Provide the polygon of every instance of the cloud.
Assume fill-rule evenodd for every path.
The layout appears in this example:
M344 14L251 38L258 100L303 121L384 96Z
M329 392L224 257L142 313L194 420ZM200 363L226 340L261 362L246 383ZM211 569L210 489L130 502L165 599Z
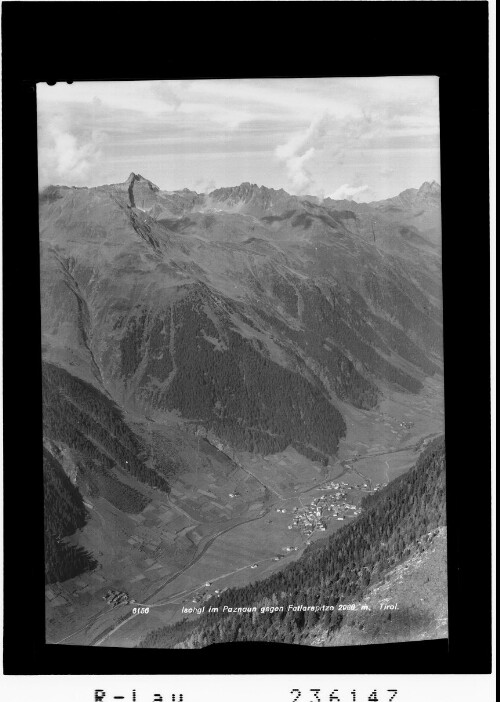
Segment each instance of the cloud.
M303 155L289 157L286 162L286 165L288 178L294 190L298 193L304 192L312 183L313 181L311 174L306 168L304 164L311 159L315 151L314 147L310 147Z
M165 102L168 107L176 111L182 104L182 101L177 92L173 87L171 83L159 82L157 84L153 84L152 89L152 94L156 97Z
M212 178L200 178L194 182L194 187L195 191L199 193L208 193L216 189L217 185L216 181Z
M368 182L387 191L396 174L404 174L408 181L413 163L436 163L439 127L437 79L404 77L400 78L332 79L262 79L167 81L86 81L50 86L42 83L37 85L38 114L42 125L40 143L40 177L45 181L89 185L123 178L121 170L147 171L147 165L163 161L161 185L167 187L193 186L200 173L193 162L213 162L212 170L207 168L206 175L216 177L218 185L234 182L252 181L284 188L297 194L330 193L342 183L356 188ZM421 179L431 180L439 175L436 167L432 166ZM52 123L55 115L65 115L65 121L54 127ZM362 168L361 180L357 181L353 173L356 168Z
M333 194L329 196L331 199L338 200L353 200L363 194L371 191L371 188L366 184L357 186L355 185L350 185L346 183L337 188Z
M194 118L195 122L202 126L206 124L207 120L226 129L233 130L240 126L243 123L251 120L252 115L247 112L242 110L234 109L230 106L216 104L212 105L208 105L204 103L189 102L183 102L178 109L181 114Z
M291 184L297 193L302 193L313 184L313 178L305 166L306 162L310 161L316 151L316 146L326 134L331 118L327 112L320 116L313 119L307 129L299 133L294 135L284 144L278 146L275 151L276 157L285 164L288 178Z
M138 112L151 117L174 110L177 98L173 91L159 95L155 92L161 84L151 81L77 81L70 85L61 82L51 87L41 83L37 85L37 100L41 103L46 105L77 104L85 106L90 105L96 101L107 110L126 111Z
M292 136L287 143L281 145L276 148L276 154L278 158L284 160L299 155L303 152L307 151L309 147L313 146L326 132L330 119L329 115L326 113L313 119L308 128L302 132Z
M50 184L65 184L78 185L86 182L102 156L100 146L103 140L103 134L95 130L82 134L78 137L69 129L68 121L60 115L51 118L46 122L42 121L39 127L39 147L38 151L39 171L39 183L41 187Z
M355 149L359 149L360 145L369 143L371 139L378 134L380 127L370 112L363 111L340 118L330 111L326 111L314 118L306 129L293 135L287 142L278 146L275 151L277 158L285 164L288 180L297 194L302 194L313 190L318 191L311 174L305 164L310 161L314 155L321 155L323 162L327 161L329 168L343 165L348 155ZM353 188L362 187L356 181L354 185L346 185L340 187Z

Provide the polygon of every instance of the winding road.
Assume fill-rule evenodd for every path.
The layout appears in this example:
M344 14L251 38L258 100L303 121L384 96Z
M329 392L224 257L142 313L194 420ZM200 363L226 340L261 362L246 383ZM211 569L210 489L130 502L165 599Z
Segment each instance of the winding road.
M167 601L152 603L153 599L168 585L197 563L210 547L219 537L242 525L264 519L278 502L277 500L267 506L258 516L239 521L201 540L191 560L176 572L166 577L156 589L137 606L164 606L172 603L171 599L196 591L199 587L187 591L183 591L172 594ZM279 499L279 503L295 499L299 499L304 495L333 480L339 480L346 472L353 471L371 484L371 480L352 467L352 463L372 457L386 455L410 450L417 445L410 445L403 448L382 452L368 454L350 459L346 467L347 461L342 462L344 470L334 478L330 477L321 482L300 491L289 497L280 496L276 491L272 491ZM96 646L100 645L137 615L130 611L124 616L120 618L112 627L98 635L89 645ZM114 611L107 609L97 613L79 630L54 643L61 643L86 630L88 631L97 621ZM247 565L229 573L211 579L211 581L219 580L251 566ZM252 473L253 477L260 481Z

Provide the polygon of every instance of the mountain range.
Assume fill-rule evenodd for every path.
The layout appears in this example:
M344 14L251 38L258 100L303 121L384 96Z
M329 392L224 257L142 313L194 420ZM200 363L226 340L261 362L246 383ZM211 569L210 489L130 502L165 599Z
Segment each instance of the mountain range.
M241 433L251 421L257 433L268 432L267 419L245 418L230 438L232 422L217 405L240 412L243 393L252 393L254 374L275 372L332 417L342 434L342 419L333 417L336 397L360 407L372 408L387 385L417 393L424 377L441 369L440 253L424 231L409 224L415 208L427 205L426 216L439 216L439 185L426 183L416 192L406 191L397 198L377 204L321 203L246 183L199 196L191 191L163 192L141 176L131 175L124 184L89 188L50 187L42 194L40 216L44 356L97 386L124 407L130 402L152 411L178 410L186 419L199 419L237 443L246 442ZM229 380L221 384L217 362L221 360ZM311 443L319 450L335 452L335 437L329 447ZM394 224L395 207L405 214ZM197 365L205 366L203 379L197 372ZM275 426L274 436L282 437L282 430ZM197 396L191 401L188 385Z

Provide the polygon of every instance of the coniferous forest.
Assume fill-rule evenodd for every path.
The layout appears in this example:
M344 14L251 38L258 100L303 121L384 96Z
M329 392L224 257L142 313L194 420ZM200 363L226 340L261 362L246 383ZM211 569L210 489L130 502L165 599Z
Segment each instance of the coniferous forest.
M332 404L326 394L324 387L276 363L251 341L230 328L220 332L209 314L205 312L205 301L186 299L177 304L172 314L174 338L171 342L174 349L174 364L169 357L168 338L164 343L164 356L162 362L166 376L175 368L168 388L159 397L155 394L154 401L162 408L179 410L183 417L202 423L222 439L238 449L268 454L279 452L291 444L301 453L312 458L325 460L336 453L339 439L345 434L345 423L340 413ZM140 345L141 335L137 333L137 325L145 323L139 318L130 322L122 341L122 373L126 376L138 369L142 355ZM144 375L149 375L151 362L147 363Z
M292 444L301 452L309 445L324 454L335 455L339 438L345 434L345 424L341 415L320 390L300 375L290 371L262 355L250 342L234 331L228 330L225 350L214 352L214 346L205 336L217 336L217 330L210 328L210 320L188 307L181 312L183 321L176 336L176 354L179 358L178 371L169 389L167 400L170 407L178 408L184 416L204 420L216 434L236 447L265 454L277 452Z
M59 444L64 444L77 454L84 468L102 477L90 481L96 484L100 481L101 485L116 486L110 490L111 500L116 499L121 510L127 502L131 511L140 511L147 503L144 497L122 482L117 489L118 477L110 472L126 472L147 485L169 493L170 487L164 475L148 466L149 447L145 446L126 424L120 411L113 402L91 385L50 363L44 362L42 368L43 414L44 431L47 438Z
M287 612L288 603L335 605L359 601L370 585L380 581L386 572L406 559L417 540L446 523L445 476L445 439L441 437L432 442L419 457L413 469L391 482L384 490L365 498L363 515L327 539L319 541L309 547L300 559L264 580L229 590L209 603L221 607L284 606L284 612L254 616L250 614L203 615L195 620L183 620L174 626L162 628L147 634L140 647L171 648L178 645L197 648L215 643L238 641L260 641L300 643L318 622L331 633L342 624L342 613L337 610L326 612Z
M43 454L44 495L45 569L45 577L46 583L67 580L98 565L91 555L82 549L62 542L62 538L70 535L85 525L86 519L86 513L81 494L68 478L59 462L44 447Z

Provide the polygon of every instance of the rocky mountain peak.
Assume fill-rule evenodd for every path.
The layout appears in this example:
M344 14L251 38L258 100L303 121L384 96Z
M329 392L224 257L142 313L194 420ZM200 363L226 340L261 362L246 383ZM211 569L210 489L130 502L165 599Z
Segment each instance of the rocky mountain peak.
M422 196L423 195L441 195L441 186L434 180L430 182L427 181L422 184L418 191L418 195Z
M216 189L209 194L210 199L214 202L219 203L228 208L255 215L260 216L291 197L290 195L283 190L277 190L263 186L258 186L256 183L244 182L237 186Z
M139 174L135 174L134 172L131 172L125 183L129 187L135 183L148 186L153 190L158 191L161 189L153 183Z
M125 184L127 187L131 206L146 209L154 205L156 201L156 193L159 193L160 188L139 174L132 173L129 176Z

